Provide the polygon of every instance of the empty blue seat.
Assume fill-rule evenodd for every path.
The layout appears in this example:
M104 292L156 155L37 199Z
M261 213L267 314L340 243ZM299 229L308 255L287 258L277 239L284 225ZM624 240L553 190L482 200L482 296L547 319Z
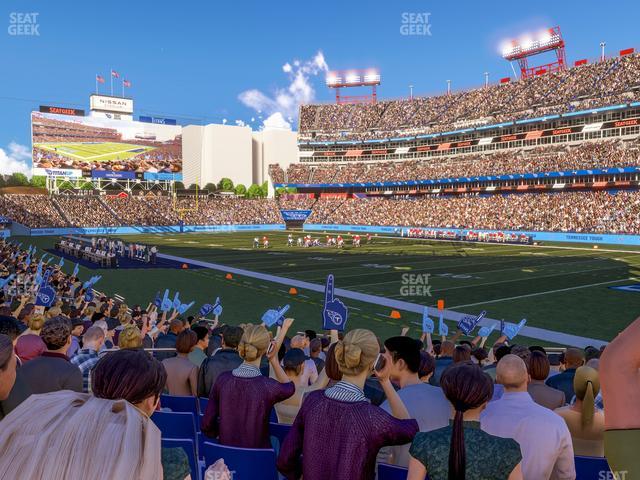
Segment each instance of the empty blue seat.
M209 399L208 398L200 397L198 399L199 403L200 413L203 414L205 413L206 408L208 404Z
M576 479L581 480L599 480L611 477L606 475L611 471L607 461L605 457L597 457L575 456Z
M169 438L162 438L162 448L182 448L188 456L191 473L191 480L199 480L201 475L201 471L199 466L194 440Z
M274 450L270 449L252 449L232 447L215 444L208 441L203 443L203 455L205 460L206 468L222 458L230 471L234 472L233 478L241 479L262 480L277 480L278 476L276 468L276 455Z
M150 418L156 425L160 429L162 438L181 439L191 440L194 444L196 449L196 454L198 457L198 438L195 423L195 419L193 413L185 412L170 412L156 411Z
M275 446L272 438L272 444L277 453L279 451L285 438L291 429L291 425L286 424L282 424L270 422L269 427L269 433L271 437L275 437L277 439L277 443Z
M378 463L378 480L406 480L408 473L408 469L399 466L381 463Z
M174 412L190 412L196 415L199 413L198 409L197 398L192 396L176 396L163 394L160 398L160 407L163 409L168 409Z

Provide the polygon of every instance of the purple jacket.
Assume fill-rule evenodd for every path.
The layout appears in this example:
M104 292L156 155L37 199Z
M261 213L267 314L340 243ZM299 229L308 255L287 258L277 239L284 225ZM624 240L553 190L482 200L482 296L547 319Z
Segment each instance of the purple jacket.
M283 384L273 379L262 376L251 378L234 377L231 371L220 374L209 395L209 401L201 425L201 430L206 436L214 438L218 437L221 444L235 447L250 448L271 448L269 432L269 419L272 408L275 404L292 396L296 392L293 382Z
M326 397L323 391L316 391L307 396L297 416L290 432L283 443L277 462L278 470L289 480L298 479L302 474L305 480L374 480L376 459L379 449L385 446L410 443L419 430L416 420L399 420L378 407L366 402L343 402ZM305 459L301 462L301 454Z

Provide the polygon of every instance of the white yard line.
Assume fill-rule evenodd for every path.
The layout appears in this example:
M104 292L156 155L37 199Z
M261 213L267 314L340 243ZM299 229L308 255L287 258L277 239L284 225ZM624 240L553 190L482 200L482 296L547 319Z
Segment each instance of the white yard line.
M458 305L450 308L460 308L474 306L513 300L524 298L539 296L580 289L620 282L628 280L639 280L633 277L629 277L620 279L590 284L571 287L527 294L510 297L506 297L498 299L468 304Z
M301 288L317 292L324 293L325 285L319 284L273 275L197 260L160 253L159 257L221 271L250 277L265 281ZM521 332L523 336L564 345L574 346L582 348L588 345L592 345L598 347L607 343L601 340L582 337L534 327L524 326ZM359 301L383 306L389 308L422 314L425 305L347 290L336 287L335 295L342 298L347 298ZM443 313L443 318L457 323L466 313L445 309ZM480 325L484 325L500 321L496 319L484 318ZM616 281L604 282L602 284L618 282L626 279L621 279ZM587 288L585 286L573 288Z

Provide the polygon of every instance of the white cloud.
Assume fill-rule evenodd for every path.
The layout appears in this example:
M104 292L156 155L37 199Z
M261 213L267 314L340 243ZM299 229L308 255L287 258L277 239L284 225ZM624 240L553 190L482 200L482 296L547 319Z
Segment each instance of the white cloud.
M295 60L291 63L287 62L282 67L283 72L287 74L289 81L288 87L278 88L269 95L257 89L250 89L240 93L238 97L243 104L259 113L265 112L266 118L263 122L262 128L291 128L291 124L297 118L299 105L313 102L315 98L315 90L312 84L312 78L329 71L329 68L322 52L318 51L314 57L305 61ZM285 119L289 119L288 123Z
M6 175L18 172L31 177L31 150L25 146L12 141L8 146L8 152L4 149L0 148L0 174Z
M237 119L239 120L235 120L235 124L238 126L246 126L246 123L242 120L241 120Z

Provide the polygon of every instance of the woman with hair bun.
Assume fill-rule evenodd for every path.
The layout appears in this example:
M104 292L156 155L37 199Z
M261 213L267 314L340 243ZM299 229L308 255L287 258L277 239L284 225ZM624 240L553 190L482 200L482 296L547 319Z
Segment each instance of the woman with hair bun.
M522 480L520 445L515 440L491 435L480 429L479 415L493 395L493 382L490 376L481 370L479 366L469 363L457 363L448 367L441 376L440 384L444 394L452 406L453 419L449 426L416 435L410 450L411 456L407 480L424 480L426 474L433 480Z
M295 392L295 385L290 380L278 362L276 342L272 342L268 331L263 325L245 325L243 335L238 347L238 352L244 362L232 371L223 373L218 377L209 395L209 401L201 425L201 430L206 436L219 439L220 444L236 447L249 448L271 448L269 432L269 418L274 405L292 396ZM262 375L260 369L261 360L266 354L276 379L270 378ZM273 345L268 354L269 345Z
M346 334L343 341L335 343L334 354L342 379L325 391L316 391L309 394L303 403L289 434L283 442L277 464L279 470L288 479L297 479L303 476L305 480L369 480L375 478L375 466L377 453L382 447L409 443L418 431L418 423L410 418L404 405L389 380L389 365L379 364L376 374L385 393L391 409L392 415L371 404L363 392L365 382L372 373L380 351L377 339L371 331L363 329L355 329Z
M573 405L560 408L554 411L565 420L571 434L574 451L574 455L604 457L604 413L595 408L594 400L600 390L600 384L598 371L591 367L583 366L577 369L574 378L574 388L576 399Z

